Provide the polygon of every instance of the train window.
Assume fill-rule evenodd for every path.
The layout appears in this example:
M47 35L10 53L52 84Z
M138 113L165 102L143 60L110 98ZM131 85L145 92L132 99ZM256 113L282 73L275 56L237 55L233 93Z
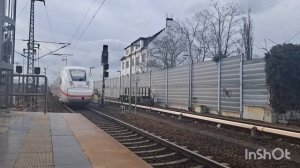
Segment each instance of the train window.
M86 71L81 69L71 69L70 72L70 76L71 74L72 81L86 81Z

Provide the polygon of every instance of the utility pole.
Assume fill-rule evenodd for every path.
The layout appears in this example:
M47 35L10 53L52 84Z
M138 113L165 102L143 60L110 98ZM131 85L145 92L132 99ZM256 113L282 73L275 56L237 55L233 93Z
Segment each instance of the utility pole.
M34 3L35 1L39 1L44 2L44 6L45 4L45 0L31 0L30 15L29 32L29 36L27 46L27 74L34 74L33 70L34 68L34 61L35 49L34 32ZM27 78L26 83L26 88L28 91L28 85L33 83L33 78L31 77L32 78Z
M34 34L34 3L35 1L39 1L44 2L44 6L45 4L45 0L31 0L30 14L29 29L29 36L27 44L27 75L31 75L34 74L34 57L36 53L35 47ZM35 77L27 77L26 80L26 84L25 91L28 92L32 92L28 90L35 90L34 87L36 87L35 84ZM31 97L29 96L28 98L26 95L25 99L27 102L29 97L30 101L30 109L32 106L33 102ZM29 87L30 86L32 87Z
M50 53L46 55L53 55L60 56L64 56L62 59L62 61L66 61L65 64L65 66L67 66L68 58L68 56L73 56L73 54L61 54L57 53L53 54L53 53L50 54ZM41 58L41 57L40 56L40 58Z

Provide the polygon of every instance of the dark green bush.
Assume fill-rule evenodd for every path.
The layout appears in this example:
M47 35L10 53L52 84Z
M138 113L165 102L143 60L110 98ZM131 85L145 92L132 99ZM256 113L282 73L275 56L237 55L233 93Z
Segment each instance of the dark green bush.
M269 53L265 53L266 67L265 67L267 78L267 84L270 94L270 102L272 107L276 113L285 113L289 110L300 110L300 45L288 44L284 44L278 45L272 47Z

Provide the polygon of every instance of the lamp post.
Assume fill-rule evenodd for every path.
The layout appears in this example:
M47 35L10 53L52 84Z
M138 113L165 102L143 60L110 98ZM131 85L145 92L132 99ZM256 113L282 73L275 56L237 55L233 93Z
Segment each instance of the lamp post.
M90 76L92 76L91 70L96 68L94 67L94 65L93 67L89 67L90 72Z
M129 109L128 107L129 112L131 112L131 108L132 104L131 100L132 94L132 65L133 67L132 62L132 54L130 54L130 70L129 79L130 77L129 83L130 87L129 85ZM141 45L137 44L132 44L131 46L139 47ZM136 49L134 52L134 53L136 57Z
M119 84L120 82L119 86L120 90L119 88L119 97L121 98L122 104L123 102L121 96L121 85L122 87L121 82L121 71L120 70L116 71L119 72L120 76Z
M135 80L136 84L134 85L136 85L135 92L135 114L137 111L137 99L138 87L139 77L138 79L138 74L136 71L136 76Z
M130 55L130 62L129 60L130 64L129 67L130 65L129 79L130 77L129 82L129 104L128 111L131 112L131 96L132 92L131 94L132 80L132 76L131 78L132 74L132 55Z
M67 66L67 58L63 58L62 61L65 61L65 66Z

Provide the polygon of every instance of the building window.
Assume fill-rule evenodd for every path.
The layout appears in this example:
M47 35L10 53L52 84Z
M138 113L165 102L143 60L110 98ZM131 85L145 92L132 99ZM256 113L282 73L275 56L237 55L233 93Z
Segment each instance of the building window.
M142 57L142 61L143 63L146 62L146 54L143 54Z
M141 48L140 44L137 44L136 49L137 50Z
M134 57L132 60L131 66L133 66L135 61Z
M13 64L13 54L14 36L14 32L15 28L14 25L10 24L6 22L4 22L4 24L2 28L2 35L3 39L1 39L2 41L2 45L0 46L2 49L0 55L2 55L2 61L9 64Z
M122 69L124 69L124 62L122 62Z
M5 11L5 16L6 16L14 20L15 18L14 13L15 15L15 0L4 0L4 5L5 9L4 7Z
M139 65L140 61L140 57L137 57L136 60L136 65Z
M139 43L141 49L142 45L143 47L143 43L142 39Z
M126 61L126 68L130 67L129 66L129 61Z

